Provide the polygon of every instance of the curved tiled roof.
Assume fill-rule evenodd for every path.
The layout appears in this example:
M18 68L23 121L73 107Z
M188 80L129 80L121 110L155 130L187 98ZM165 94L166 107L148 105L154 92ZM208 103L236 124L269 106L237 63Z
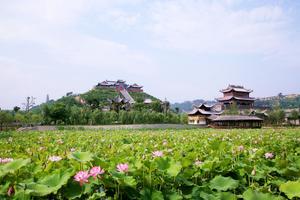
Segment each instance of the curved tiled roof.
M264 120L260 118L255 116L241 115L222 115L220 116L219 116L212 120L212 121L216 122L221 121L262 121Z
M218 101L227 101L232 99L241 100L250 101L254 101L255 99L256 98L248 97L241 97L231 96L227 96L225 97L217 98Z
M139 85L135 83L131 85L128 87L136 88L140 88L144 87Z
M253 92L253 90L247 89L242 86L230 85L225 89L219 91L223 93L224 93L232 91L232 90L238 92L242 92L249 93Z
M199 109L195 108L190 112L189 111L188 115L194 115L198 113L202 114L203 115L219 115L223 112L210 111L206 111L202 109Z

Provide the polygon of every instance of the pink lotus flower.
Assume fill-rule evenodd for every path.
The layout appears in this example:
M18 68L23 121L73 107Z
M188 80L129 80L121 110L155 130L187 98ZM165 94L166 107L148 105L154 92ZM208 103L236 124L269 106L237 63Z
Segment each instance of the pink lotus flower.
M201 166L199 165L203 164L203 162L199 160L196 160L194 164L197 166Z
M166 139L165 141L164 139L163 144L165 146L168 144Z
M121 164L123 163L117 165L117 171L121 172L125 172L123 173L128 172L128 168L129 168L127 163Z
M103 174L104 174L105 171L102 169L100 168L102 167L97 166L93 167L91 170L90 168L89 175L94 177L95 180L97 176Z
M84 183L88 183L88 178L90 177L90 173L89 175L88 171L80 171L74 176L74 180L80 183L80 185L81 187Z
M51 156L50 155L49 160L53 162L57 162L61 160L62 158L59 156Z
M152 151L152 155L155 159L155 157L162 157L163 156L163 152L161 151L154 151L153 153Z
M0 158L0 163L3 164L8 163L13 161L13 159L11 158Z
M266 159L270 159L274 158L274 154L271 152L267 152L266 154L265 152L265 157Z
M238 147L238 151L242 152L243 150L244 152L244 148L245 149L243 145L241 145Z
M12 186L10 186L7 192L8 197L9 196L12 196L15 192L14 187Z

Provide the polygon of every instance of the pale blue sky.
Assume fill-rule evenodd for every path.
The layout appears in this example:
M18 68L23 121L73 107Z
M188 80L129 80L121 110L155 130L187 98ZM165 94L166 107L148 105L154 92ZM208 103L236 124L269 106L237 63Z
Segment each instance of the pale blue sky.
M288 0L251 0L204 0L200 1L194 0L85 0L45 0L41 1L25 0L0 1L0 108L11 108L24 102L25 96L35 96L38 103L44 102L48 93L54 100L69 92L80 93L89 90L100 81L107 79L124 79L131 83L135 82L144 85L145 91L162 99L166 98L172 102L197 99L213 99L220 96L219 90L230 84L240 84L254 90L253 96L258 97L277 95L280 91L285 94L300 93L300 1Z

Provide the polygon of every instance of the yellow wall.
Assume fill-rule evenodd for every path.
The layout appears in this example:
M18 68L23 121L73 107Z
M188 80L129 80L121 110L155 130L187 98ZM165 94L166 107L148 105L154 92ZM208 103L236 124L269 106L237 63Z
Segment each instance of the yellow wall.
M193 124L206 125L206 119L205 117L201 115L196 115L198 116L188 116L188 124Z

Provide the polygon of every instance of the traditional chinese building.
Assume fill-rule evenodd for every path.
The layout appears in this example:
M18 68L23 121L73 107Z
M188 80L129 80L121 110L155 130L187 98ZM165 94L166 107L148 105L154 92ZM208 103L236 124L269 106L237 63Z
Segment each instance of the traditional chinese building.
M260 128L262 127L263 119L260 118L255 116L237 115L221 115L223 116L219 116L211 120L210 125L211 126L215 128Z
M208 125L212 117L213 118L221 114L222 114L222 112L220 107L218 104L212 105L202 104L199 106L194 106L194 109L190 112L188 114L188 124L201 125Z
M113 81L107 80L106 80L97 84L95 88L108 89L114 89L119 92L122 90L126 89L129 92L143 92L143 86L141 86L135 83L135 84L130 85L126 84L126 81L122 80Z
M126 83L126 81L120 80L114 81L107 80L103 81L97 84L96 87L96 88L111 89L116 89L120 87L126 88L129 86Z
M128 92L143 92L143 88L142 90L143 86L141 86L135 83L136 84L131 85L127 87Z
M254 91L253 90L247 89L242 86L230 85L227 88L220 91L221 92L223 93L223 97L219 98L217 98L217 101L221 103L223 105L223 109L229 108L228 107L235 102L239 109L251 109L253 106L255 99L255 98L250 97L250 93Z

